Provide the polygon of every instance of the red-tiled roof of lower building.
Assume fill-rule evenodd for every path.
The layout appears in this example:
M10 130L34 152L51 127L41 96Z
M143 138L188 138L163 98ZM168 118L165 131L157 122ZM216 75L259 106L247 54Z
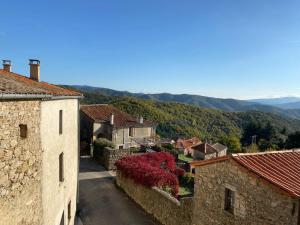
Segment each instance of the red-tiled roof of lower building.
M114 126L119 127L151 127L156 125L151 121L144 120L143 123L139 123L137 118L135 118L129 114L122 111L111 105L105 104L97 104L93 105L82 105L80 110L90 118L96 122L109 122L110 120L111 115L114 114Z
M240 164L245 167L252 172L284 190L292 195L296 197L300 197L300 153L299 149L294 151L282 151L274 152L259 154L237 154L233 155L233 159Z
M288 151L278 151L274 152L241 154L235 154L228 156L216 158L208 160L198 161L191 162L191 166L198 167L225 161L228 160L233 160L248 170L272 184L276 186L284 191L294 197L300 197L300 150L292 150Z
M82 94L78 92L57 86L44 82L38 82L31 79L22 75L6 71L2 69L0 69L0 95L34 95L57 96L82 96Z

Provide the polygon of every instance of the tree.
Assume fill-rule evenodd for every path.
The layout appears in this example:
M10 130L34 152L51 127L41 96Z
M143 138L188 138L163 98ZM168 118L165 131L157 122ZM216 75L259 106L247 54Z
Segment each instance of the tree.
M237 153L241 152L241 145L240 141L238 137L234 135L230 135L228 136L224 136L218 141L222 144L228 147L228 152L231 153Z
M289 135L287 140L286 143L286 148L290 149L295 148L300 148L300 131L298 131Z

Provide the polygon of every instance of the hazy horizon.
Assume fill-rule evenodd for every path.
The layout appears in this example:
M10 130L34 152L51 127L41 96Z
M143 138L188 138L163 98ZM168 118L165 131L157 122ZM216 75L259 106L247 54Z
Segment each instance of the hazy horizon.
M299 98L300 100L300 94L299 96L293 95L295 96L272 96L252 98L248 98L242 99L231 97L226 97L208 96L209 95L198 93L200 94L194 93L185 93L167 92L152 92L134 91L125 90L111 88L109 87L105 87L90 85L80 84L78 85L81 86L86 86L95 88L99 88L110 89L115 91L128 92L136 94L165 94L182 95L182 94L193 95L202 96L216 98L227 99L246 100L250 101L251 100L259 100L272 99L291 98ZM78 84L62 84L65 85L77 86Z

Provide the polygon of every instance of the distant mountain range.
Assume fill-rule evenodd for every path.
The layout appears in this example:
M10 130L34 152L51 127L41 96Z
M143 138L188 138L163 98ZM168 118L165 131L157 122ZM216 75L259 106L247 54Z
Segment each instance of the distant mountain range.
M257 99L249 100L249 101L258 103L267 105L278 106L280 107L282 104L283 106L287 104L291 105L295 104L295 103L299 105L300 99L300 98L296 97L284 97L280 98L275 98Z
M261 99L247 100L225 99L202 96L198 95L178 94L161 93L157 94L153 94L135 93L124 91L118 91L110 89L97 87L85 86L79 85L75 85L69 86L65 85L65 86L86 92L107 96L114 97L134 97L146 100L152 100L162 102L174 102L181 103L198 106L203 108L214 109L220 110L228 112L244 112L252 110L271 113L295 119L300 119L300 98L292 97L272 99Z

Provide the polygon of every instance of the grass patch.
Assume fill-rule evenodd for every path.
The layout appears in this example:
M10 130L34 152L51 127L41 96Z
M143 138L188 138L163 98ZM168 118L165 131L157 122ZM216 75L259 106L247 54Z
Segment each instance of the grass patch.
M193 194L193 193L189 188L185 187L181 187L180 186L178 195L181 196L189 196Z
M186 156L183 154L179 154L178 159L185 162L190 163L194 160L193 159L191 156Z

